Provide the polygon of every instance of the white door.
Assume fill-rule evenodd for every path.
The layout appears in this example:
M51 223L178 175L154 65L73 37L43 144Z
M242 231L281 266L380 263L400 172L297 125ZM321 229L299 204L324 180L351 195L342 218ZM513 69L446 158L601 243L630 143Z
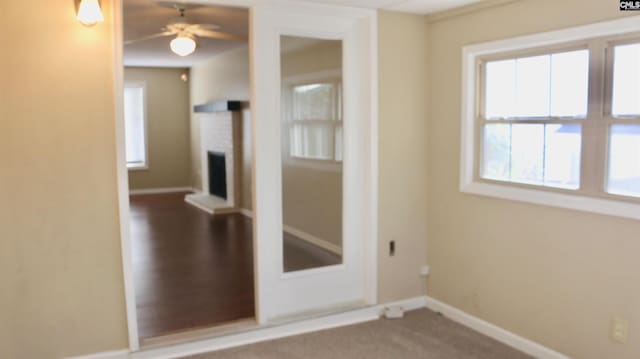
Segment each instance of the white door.
M257 318L261 324L284 318L376 303L376 165L377 117L376 85L376 11L340 7L296 4L265 5L252 8L251 48L253 137L254 141L254 232L257 304ZM318 176L331 176L332 166L339 166L341 192L339 227L339 247L298 227L311 226L331 217L331 213L304 217L303 210L294 210L289 219L282 214L290 212L283 200L284 190L283 169L291 164L300 165L297 169L325 170ZM337 43L341 52L339 76L335 69L316 71L312 74L289 76L281 63L285 52L324 42L334 47ZM340 255L338 261L315 268L285 270L285 248L290 238L303 238L307 247L316 245ZM303 124L305 111L285 108L293 95L307 98L340 96L336 101L326 100L334 105L335 111L315 111L334 115L320 115ZM328 197L321 193L329 188L321 186L315 190L296 194L297 205L308 203L309 208ZM310 64L329 53L322 49L302 64ZM325 92L299 94L309 89L317 89L324 83ZM300 199L308 194L317 199L306 202ZM300 137L290 131L300 124ZM295 222L304 224L283 223L283 220ZM327 228L313 229L321 232Z

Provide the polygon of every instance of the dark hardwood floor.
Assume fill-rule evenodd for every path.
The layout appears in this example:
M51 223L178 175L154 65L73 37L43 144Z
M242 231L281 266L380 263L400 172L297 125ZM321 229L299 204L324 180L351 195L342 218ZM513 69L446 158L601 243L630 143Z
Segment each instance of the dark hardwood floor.
M131 226L134 275L139 333L140 338L149 338L197 328L207 327L254 316L253 252L252 247L252 220L240 214L233 214L212 216L184 202L185 193L131 196ZM340 258L334 254L285 234L285 270L290 271L340 263Z

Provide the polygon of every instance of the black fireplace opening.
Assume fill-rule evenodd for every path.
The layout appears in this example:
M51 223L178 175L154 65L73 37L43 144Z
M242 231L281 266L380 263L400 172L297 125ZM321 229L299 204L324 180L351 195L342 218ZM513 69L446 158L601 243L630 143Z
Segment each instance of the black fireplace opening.
M208 151L208 167L209 189L210 194L227 200L226 168L226 158L224 153Z

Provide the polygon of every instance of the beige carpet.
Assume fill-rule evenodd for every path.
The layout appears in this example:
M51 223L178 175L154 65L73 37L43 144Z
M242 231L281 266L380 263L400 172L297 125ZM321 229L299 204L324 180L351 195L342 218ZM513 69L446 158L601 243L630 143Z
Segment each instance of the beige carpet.
M533 358L454 322L431 311L425 309L409 312L403 319L395 320L382 319L377 321L260 343L242 347L190 357L194 359L251 359L255 358L280 359L338 359L347 358L370 359L420 358L433 359L531 359Z

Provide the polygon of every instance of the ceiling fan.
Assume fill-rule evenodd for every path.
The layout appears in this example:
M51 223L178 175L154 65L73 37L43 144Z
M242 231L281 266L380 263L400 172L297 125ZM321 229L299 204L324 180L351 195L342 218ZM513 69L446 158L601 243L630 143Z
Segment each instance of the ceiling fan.
M138 42L158 38L170 36L176 36L170 43L170 49L176 54L180 56L187 56L193 53L197 46L197 38L209 38L236 41L247 41L246 37L239 35L218 31L220 26L213 24L201 24L191 23L185 14L188 5L180 4L170 5L180 13L178 17L171 20L166 26L162 28L162 32L123 42L126 46ZM190 6L193 8L198 6Z

